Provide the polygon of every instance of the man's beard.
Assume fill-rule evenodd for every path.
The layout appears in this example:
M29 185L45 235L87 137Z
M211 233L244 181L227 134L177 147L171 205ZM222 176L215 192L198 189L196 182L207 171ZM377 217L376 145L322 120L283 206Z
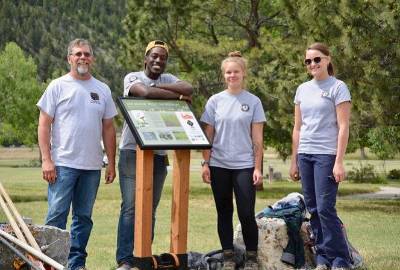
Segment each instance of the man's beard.
M87 65L78 65L77 70L78 74L82 76L82 75L86 75L88 73L89 69Z

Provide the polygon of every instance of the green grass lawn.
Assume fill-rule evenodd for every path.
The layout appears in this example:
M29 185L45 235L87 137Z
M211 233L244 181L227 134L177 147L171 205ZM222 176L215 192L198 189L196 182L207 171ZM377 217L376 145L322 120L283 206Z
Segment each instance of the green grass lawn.
M369 269L400 269L400 200L373 201L344 199L338 198L338 213L345 224L351 241L364 257ZM116 234L120 203L120 198L118 178L112 185L101 184L94 210L94 226L88 248L89 257L87 263L88 268L92 270L114 269L115 265ZM199 162L200 156L195 152L192 159L191 180L191 188L189 208L189 230L188 251L205 252L220 248L216 230L216 213L210 187L200 181ZM33 218L35 223L42 224L46 215L47 207L46 199L47 185L45 181L41 180L41 168L14 168L6 166L0 166L0 180L8 191L22 215ZM157 215L156 236L153 245L153 253L158 254L169 251L169 241L171 206L171 184L170 173L167 180ZM271 184L264 182L264 190L257 193L256 211L260 211L265 207L288 193L301 190L299 184L286 181L280 181ZM372 192L379 189L379 185L343 183L340 187L340 196L363 192ZM279 164L280 168L287 171L289 165L272 158L268 159ZM0 210L0 221L6 220L2 212ZM235 216L235 225L238 220Z

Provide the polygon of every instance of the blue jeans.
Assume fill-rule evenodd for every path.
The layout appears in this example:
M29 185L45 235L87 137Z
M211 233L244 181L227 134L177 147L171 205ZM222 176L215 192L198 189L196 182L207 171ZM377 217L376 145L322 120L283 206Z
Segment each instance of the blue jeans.
M46 225L54 226L65 230L70 207L72 202L72 221L70 233L71 246L68 261L68 268L73 270L85 265L87 255L86 248L92 228L93 224L91 217L94 204L99 186L101 174L101 170L83 170L60 166L56 166L56 171L57 177L55 183L48 186L48 212L46 220Z
M335 181L333 175L333 169L336 155L314 154L298 154L298 164L301 178L302 188L305 200L306 206L311 215L311 226L316 239L316 256L317 264L323 264L333 267L349 267L351 262L349 250L342 229L341 221L339 219L335 208L338 185Z
M121 149L120 154L118 167L119 171L119 179L122 198L121 209L118 227L117 243L116 260L118 264L124 263L133 264L134 238L134 227L135 209L136 161L136 151L127 149ZM153 184L153 201L152 224L153 238L154 236L154 230L156 210L160 200L167 172L165 160L165 156L154 155Z

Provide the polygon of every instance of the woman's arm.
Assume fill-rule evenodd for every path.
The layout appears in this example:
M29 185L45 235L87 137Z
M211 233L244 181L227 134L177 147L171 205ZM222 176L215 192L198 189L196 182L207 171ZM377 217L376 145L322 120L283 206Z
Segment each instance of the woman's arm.
M343 162L344 157L348 143L349 133L350 116L351 110L351 102L342 102L336 106L336 112L338 127L339 129L338 134L338 138L337 151L335 163L333 170L333 174L335 178L336 182L342 182L345 178L345 172Z
M252 127L251 135L252 139L254 156L255 164L253 176L253 184L256 185L262 182L262 178L263 178L261 170L262 170L263 150L263 122L259 123L252 123L251 129Z
M210 174L209 164L208 162L210 161L211 151L210 149L206 149L202 151L203 159L203 160L207 162L202 166L202 176L203 182L208 183L208 184L211 183ZM206 124L204 124L204 131L208 139L211 143L213 142L214 132L214 127L210 125Z
M297 181L299 180L299 172L297 162L297 154L299 143L300 131L302 123L301 118L301 116L300 105L296 104L295 106L294 119L294 125L292 135L292 151L291 164L290 171L289 173L292 180Z

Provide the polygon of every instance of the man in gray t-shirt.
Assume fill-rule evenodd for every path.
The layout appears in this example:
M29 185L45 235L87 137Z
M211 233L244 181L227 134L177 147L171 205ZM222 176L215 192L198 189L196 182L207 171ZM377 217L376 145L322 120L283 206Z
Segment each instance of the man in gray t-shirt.
M51 82L37 104L40 111L38 133L38 141L42 158L42 167L43 179L48 182L48 211L46 221L46 225L54 226L65 230L71 204L72 206L72 220L70 233L71 245L68 260L68 269L75 270L86 269L85 266L87 254L85 250L87 245L93 224L91 216L100 180L103 156L101 142L103 141L108 160L105 176L106 183L112 183L115 177L115 163L116 137L113 122L113 118L117 113L115 105L112 99L110 88L104 83L94 78L89 71L94 60L92 47L87 40L75 39L68 45L68 62L70 66L69 73L56 79Z
M167 44L163 41L155 40L148 44L145 51L144 66L144 71L132 72L126 75L124 79L124 96L139 97L153 99L177 99L191 101L192 87L189 83L178 79L175 75L164 73L167 63L169 53ZM129 270L133 265L134 259L133 255L134 245L135 188L136 160L136 142L132 133L125 122L123 128L119 146L120 150L120 155L118 167L122 199L121 210L118 227L116 259L118 266L117 270ZM167 157L165 151L155 151L154 160L153 183L153 218L152 227L154 232L155 215L156 209L160 200L162 190L167 173Z

